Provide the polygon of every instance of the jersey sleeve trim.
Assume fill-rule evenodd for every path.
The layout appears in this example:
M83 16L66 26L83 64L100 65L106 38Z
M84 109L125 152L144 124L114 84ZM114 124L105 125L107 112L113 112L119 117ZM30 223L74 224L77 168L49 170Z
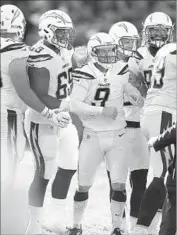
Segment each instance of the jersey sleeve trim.
M124 105L125 106L132 106L133 104L132 103L128 101L129 102L124 102L123 106Z
M35 62L41 62L45 61L50 60L53 58L51 55L47 54L43 54L41 55L30 55L28 58L27 62L28 62L32 63L30 62L35 63L33 62L37 63Z
M76 81L77 79L81 79L92 80L96 78L88 73L82 71L76 70L75 69L72 73L73 80L75 77Z
M144 59L144 58L141 54L141 53L137 51L135 55L135 58L139 60Z
M177 54L177 50L175 50L169 53L172 55L176 55Z
M15 44L9 45L5 47L2 49L0 49L0 53L8 52L9 51L21 49L25 47L25 44L23 43L17 43Z
M126 66L116 75L123 75L127 73L128 72L129 72L128 66L129 67L127 63Z

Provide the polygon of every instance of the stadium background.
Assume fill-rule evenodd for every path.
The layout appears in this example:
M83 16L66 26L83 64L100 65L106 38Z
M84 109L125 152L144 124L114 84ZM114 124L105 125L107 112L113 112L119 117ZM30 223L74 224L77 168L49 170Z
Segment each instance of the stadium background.
M129 21L136 25L140 33L142 29L142 23L148 14L157 11L161 11L167 13L172 19L175 24L176 20L176 1L115 1L45 1L11 1L5 0L0 2L2 4L15 4L23 11L27 22L26 43L30 45L34 44L38 39L37 26L40 15L46 11L52 9L60 9L68 12L73 20L76 32L75 46L86 44L89 37L96 32L101 31L108 32L108 31L112 24L118 21ZM1 211L1 215L4 215L4 219L1 222L1 234L24 234L24 232L28 222L28 211L27 198L29 185L32 180L33 170L33 164L31 152L27 152L23 161L19 165L17 173L17 178L15 188L15 192L13 192L13 196L9 195L13 200L12 202L2 206ZM108 182L104 165L101 166L97 174L96 181L90 193L90 199L84 221L84 234L101 235L105 234L106 235L110 234L110 227L111 221L110 217L108 192ZM67 223L70 224L72 216L72 200L76 185L76 176L73 180L71 189L67 200L68 208L68 218L66 215L61 217L61 224ZM50 197L50 190L48 189L45 206L48 202ZM176 36L176 26L174 34Z
M86 0L84 1L69 1L65 0L61 1L52 1L54 0L46 1L28 1L2 0L0 4L16 4L24 13L25 17L27 20L27 31L26 40L27 44L31 45L37 41L38 39L37 27L39 18L41 14L48 10L54 9L58 9L63 10L68 13L71 17L73 21L76 31L76 36L75 45L81 45L85 44L90 36L96 32L101 31L108 32L111 25L119 21L129 21L136 25L140 33L142 29L142 23L148 14L157 11L161 11L168 14L172 18L173 22L176 22L176 1L157 1L159 0L153 1L103 1L105 0L99 1Z

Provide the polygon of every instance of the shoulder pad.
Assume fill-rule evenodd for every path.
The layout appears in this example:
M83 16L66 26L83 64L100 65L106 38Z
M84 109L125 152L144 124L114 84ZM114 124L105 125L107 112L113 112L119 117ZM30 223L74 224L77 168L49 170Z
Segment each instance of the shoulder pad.
M176 48L176 44L174 43L170 43L165 45L161 48L160 49L157 53L156 57L159 57L164 56L165 57L167 55L172 53L172 51L175 55Z
M24 43L14 42L12 40L11 44L9 41L9 44L6 40L6 43L1 44L0 54L1 53L2 53L15 50L25 49L26 47L26 45Z
M49 54L48 50L46 50L45 46L41 45L43 44L39 42L41 41L38 42L30 48L30 51L28 61L30 63L38 63L43 62L49 60L50 60L54 57L53 56Z
M85 70L86 66L86 65L81 68L78 68L74 70L73 69L72 75L73 79L77 79L75 80L81 79L92 80L96 78L91 74L89 72L86 68Z
M43 62L49 60L51 60L53 57L49 54L34 55L32 55L30 54L28 58L27 62L32 63Z
M134 55L135 59L136 59L140 60L144 58L142 54L138 51L135 53L135 57Z
M177 55L177 50L173 50L175 51L170 52L171 55Z
M143 57L141 59L145 58L144 57L147 53L147 47L143 46L142 46L138 48L137 53L138 56Z

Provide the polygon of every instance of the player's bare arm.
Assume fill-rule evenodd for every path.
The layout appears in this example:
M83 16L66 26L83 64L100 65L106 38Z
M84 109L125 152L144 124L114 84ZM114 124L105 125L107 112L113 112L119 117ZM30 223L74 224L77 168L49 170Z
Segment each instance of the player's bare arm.
M41 101L36 95L30 87L29 80L29 79L26 72L27 57L22 59L17 59L11 62L9 69L10 76L15 89L18 95L24 103L36 111L40 113L44 110L45 106Z
M26 57L22 59L17 59L11 62L9 69L9 73L11 77L12 82L17 93L21 100L28 106L38 112L42 114L45 118L50 119L53 123L58 125L61 127L65 127L69 122L69 121L68 117L64 115L65 116L61 117L62 113L59 114L55 113L48 109L48 107L40 98L35 92L32 87L30 87L29 79L27 75L26 66L27 62L27 58ZM60 123L59 120L62 119L62 121L64 117L64 122Z
M47 68L41 68L29 67L28 69L28 73L30 81L30 85L33 90L39 98L48 108L53 109L59 108L62 100L60 100L56 98L49 95L48 94L49 84L50 78L50 74Z

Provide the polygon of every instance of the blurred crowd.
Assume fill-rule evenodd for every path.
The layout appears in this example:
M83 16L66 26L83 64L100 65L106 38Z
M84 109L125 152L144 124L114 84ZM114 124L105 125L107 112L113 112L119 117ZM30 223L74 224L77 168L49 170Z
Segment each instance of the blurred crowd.
M157 11L161 11L168 14L172 19L175 24L176 20L176 1L157 1L138 1L134 0L130 1L109 1L104 0L100 1L94 0L65 1L67 0L60 1L58 0L54 1L50 0L46 1L24 1L12 0L10 1L6 0L2 0L0 4L14 4L20 8L23 12L27 20L27 31L26 40L27 44L31 45L35 43L38 39L37 27L38 25L40 15L46 11L52 9L59 9L64 11L68 13L71 17L75 26L76 32L76 37L75 44L76 46L85 44L90 36L99 31L107 32L112 24L119 21L129 21L134 24L138 29L141 33L142 27L142 23L148 14ZM176 35L176 32L173 33Z

